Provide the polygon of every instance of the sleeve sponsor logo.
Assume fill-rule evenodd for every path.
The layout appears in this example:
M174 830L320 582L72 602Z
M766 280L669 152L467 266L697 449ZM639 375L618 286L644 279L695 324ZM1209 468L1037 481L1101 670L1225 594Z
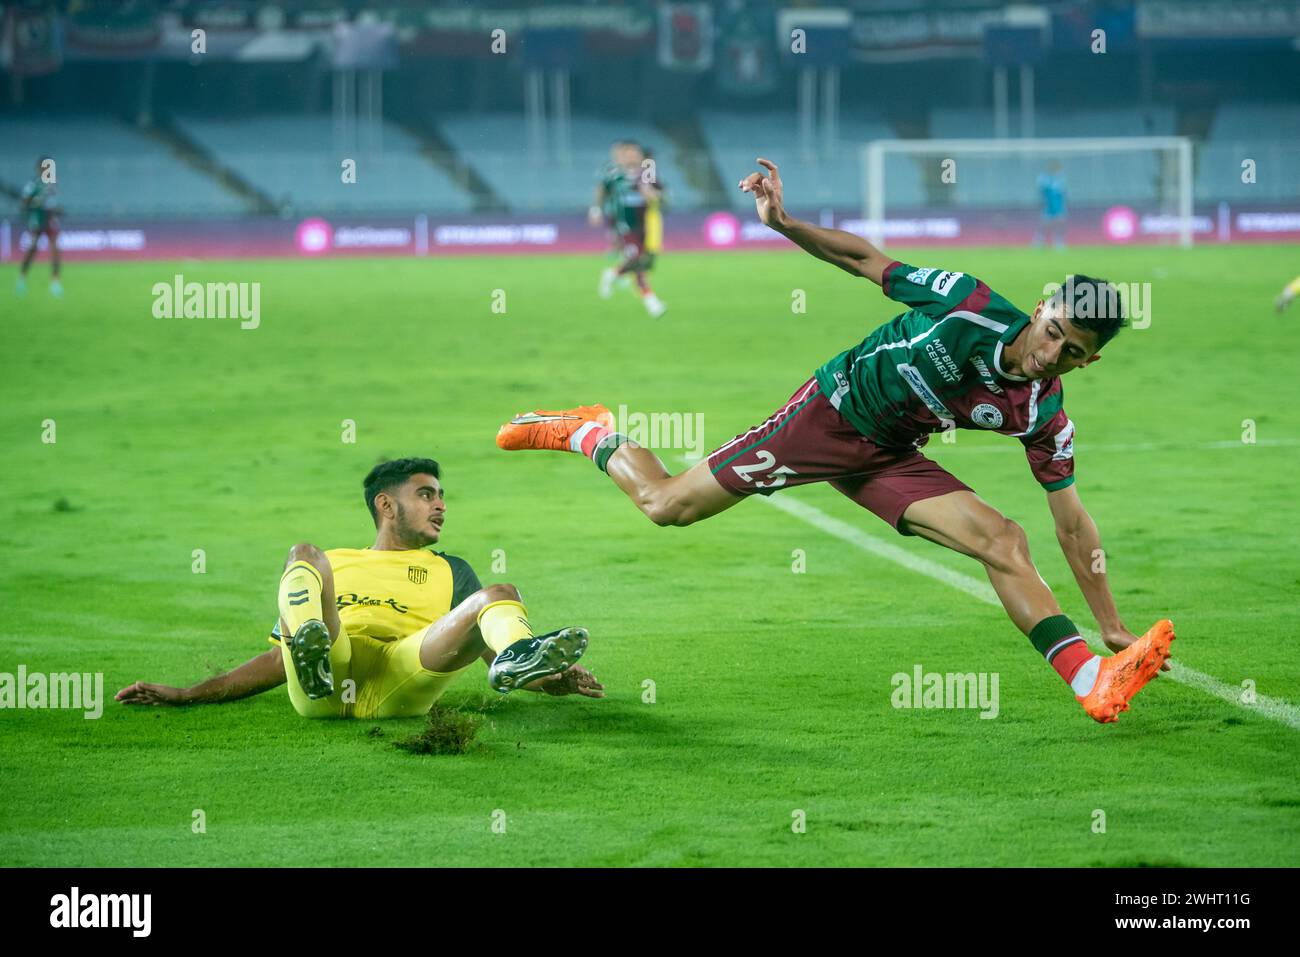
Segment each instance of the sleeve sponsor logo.
M942 296L947 295L958 280L965 275L961 272L952 272L944 271L935 279L932 288L935 293Z
M1075 429L1072 421L1067 419L1066 425L1054 437L1056 452L1052 455L1052 460L1065 460L1073 458L1073 442Z
M919 285L924 285L928 281L929 277L937 271L935 268L918 268L907 275L907 281Z

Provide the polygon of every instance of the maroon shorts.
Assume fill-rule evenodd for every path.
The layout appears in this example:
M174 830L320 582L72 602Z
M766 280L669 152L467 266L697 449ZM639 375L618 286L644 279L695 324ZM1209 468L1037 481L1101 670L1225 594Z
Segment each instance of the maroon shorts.
M44 226L38 230L30 229L26 231L33 237L33 243L37 242L42 235L46 235L51 243L57 242L59 231L59 222L57 217L51 216L46 219Z
M832 486L905 534L913 534L899 524L905 509L914 502L970 488L914 448L882 448L860 433L828 402L814 377L800 387L786 404L761 423L712 452L708 457L709 469L722 486L737 495L770 494L778 488L828 481Z

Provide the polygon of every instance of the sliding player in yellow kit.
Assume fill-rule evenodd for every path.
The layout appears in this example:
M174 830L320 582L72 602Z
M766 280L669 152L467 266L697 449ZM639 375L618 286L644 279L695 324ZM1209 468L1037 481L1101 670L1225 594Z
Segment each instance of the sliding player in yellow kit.
M586 629L568 628L534 637L518 590L511 584L483 586L464 560L425 548L438 540L446 514L437 461L413 458L380 463L364 481L366 502L378 530L372 548L323 550L306 543L291 548L278 591L279 618L269 638L277 646L229 672L185 689L136 681L115 695L124 704L174 705L222 702L250 696L288 682L290 700L300 716L316 718L386 718L424 715L459 673L480 658L489 664L489 683L502 694L520 688L552 694L603 697L602 687L587 670L574 664L587 648Z

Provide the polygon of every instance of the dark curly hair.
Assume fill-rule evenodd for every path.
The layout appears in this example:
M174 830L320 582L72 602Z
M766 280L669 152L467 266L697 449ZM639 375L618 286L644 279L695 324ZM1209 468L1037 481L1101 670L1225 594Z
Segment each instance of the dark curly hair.
M427 458L404 458L378 463L366 476L363 483L366 504L377 527L379 523L375 502L376 496L397 486L414 474L430 474L440 479L440 467L437 461Z

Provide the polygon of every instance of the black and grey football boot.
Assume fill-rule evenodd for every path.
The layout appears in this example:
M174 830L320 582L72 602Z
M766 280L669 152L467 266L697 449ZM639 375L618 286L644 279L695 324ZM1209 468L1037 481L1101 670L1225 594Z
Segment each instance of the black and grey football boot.
M290 654L301 686L309 698L314 700L331 696L334 690L334 683L330 658L331 643L327 627L322 621L313 619L305 622L298 628L290 642Z
M489 669L489 684L503 695L536 679L565 671L584 654L588 641L588 632L585 628L571 627L543 635L514 642L497 655Z

